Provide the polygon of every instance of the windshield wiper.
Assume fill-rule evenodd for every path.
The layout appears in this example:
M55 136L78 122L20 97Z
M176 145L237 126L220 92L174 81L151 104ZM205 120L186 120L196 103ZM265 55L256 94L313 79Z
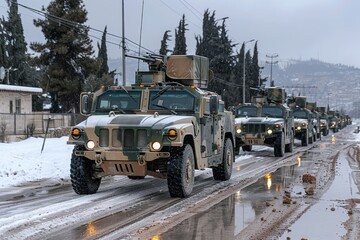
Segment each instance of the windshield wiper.
M164 109L169 110L172 114L177 115L177 112L176 112L168 107L162 105L156 104L151 104L154 106Z
M136 104L138 104L137 100L123 87L125 86L120 86L128 95Z
M151 101L155 100L157 98L167 91L171 86L168 86L158 92L157 94L152 97Z

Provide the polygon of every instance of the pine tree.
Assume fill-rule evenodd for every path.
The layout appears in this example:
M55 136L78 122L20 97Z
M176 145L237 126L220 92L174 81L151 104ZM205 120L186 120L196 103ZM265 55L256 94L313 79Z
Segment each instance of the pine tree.
M9 34L6 34L8 59L8 68L17 69L16 71L9 71L10 77L10 84L23 85L29 85L27 74L29 71L29 67L26 62L27 42L26 44L21 18L19 13L18 15L18 7L17 0L13 0L11 1L7 1L9 5L9 15L8 20L3 22L4 24L4 30Z
M167 43L170 39L171 35L169 35L170 30L166 30L163 36L163 38L161 42L161 46L159 52L160 55L164 55L165 56L170 52L172 51L168 49L168 43Z
M45 73L42 78L42 84L45 90L50 92L52 99L52 112L56 112L61 111L65 112L74 108L78 111L79 103L79 96L83 89L85 80L91 76L96 75L99 65L93 56L94 52L88 34L89 28L83 25L87 20L87 12L82 0L54 0L49 3L48 7L41 9L47 13L47 18L43 20L41 19L34 20L34 25L41 28L47 42L43 43L34 42L30 44L30 48L41 55L34 58L34 63L38 65L46 68Z
M180 19L179 25L177 30L175 30L175 44L173 52L173 55L184 55L187 53L187 49L185 33L187 29L186 28L187 24L185 24L185 16L184 14L181 21Z

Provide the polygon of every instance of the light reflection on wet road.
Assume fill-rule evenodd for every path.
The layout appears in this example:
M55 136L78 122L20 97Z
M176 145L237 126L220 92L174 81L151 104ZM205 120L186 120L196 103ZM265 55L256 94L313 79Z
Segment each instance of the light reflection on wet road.
M156 235L154 239L172 239L176 240L189 239L232 239L254 220L257 215L261 214L266 207L266 202L273 200L275 196L279 196L279 192L282 192L295 182L293 181L313 167L313 157L319 154L315 152L308 152L301 156L300 155L294 156L294 165L283 167L272 173L268 173L262 178L255 183L247 187L236 192L232 195L221 202L215 205L207 211L199 213L185 220L180 224L166 232L160 235ZM297 191L291 194L303 194L304 189L300 186L292 186L292 191Z

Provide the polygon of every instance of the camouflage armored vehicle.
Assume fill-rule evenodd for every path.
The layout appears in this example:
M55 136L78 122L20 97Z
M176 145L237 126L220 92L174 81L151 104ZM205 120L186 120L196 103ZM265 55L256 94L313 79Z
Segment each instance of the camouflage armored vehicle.
M241 127L244 122L248 122L247 121L248 118L259 117L261 116L261 106L254 104L245 104L235 108L234 112L235 118L235 134L240 136L242 131ZM236 138L235 150L235 154L238 155L241 147L243 151L251 151L252 149L252 145L246 145L242 144L241 138Z
M236 147L242 146L263 145L269 146L274 148L274 154L277 158L283 156L285 152L293 152L294 126L292 112L284 103L285 97L285 89L277 87L271 87L264 90L264 98L266 99L266 103L261 107L260 116L254 117L248 117L242 120L240 125L237 126L236 133Z
M148 175L159 178L167 179L169 192L172 197L186 197L190 195L194 186L195 169L211 168L215 180L228 180L231 176L234 159L234 117L231 112L224 110L224 103L218 94L200 89L205 86L209 78L209 63L207 58L199 56L175 55L162 58L158 56L151 55L141 59L149 63L149 70L136 73L136 83L129 87L115 86L103 88L94 93L81 93L81 113L89 117L85 121L72 128L67 144L75 145L71 160L71 180L74 191L79 194L92 194L97 192L102 178L106 176L125 175L132 179L141 179Z
M320 129L323 135L323 136L327 136L329 133L329 121L328 114L326 112L326 107L318 107L318 111L320 114Z
M328 111L329 123L329 127L333 132L334 133L339 131L338 124L338 120L339 122L337 115L336 117L335 111Z
M315 142L318 139L322 140L321 139L321 127L320 118L321 114L316 110L317 106L316 102L307 102L307 104L306 108L310 110L312 113L313 120L314 130L316 133L314 139Z
M309 143L312 144L314 140L315 136L316 133L314 129L312 112L306 108L306 97L302 96L299 96L295 97L295 105L293 111L295 130L295 139L301 140L302 147L303 146L307 146Z

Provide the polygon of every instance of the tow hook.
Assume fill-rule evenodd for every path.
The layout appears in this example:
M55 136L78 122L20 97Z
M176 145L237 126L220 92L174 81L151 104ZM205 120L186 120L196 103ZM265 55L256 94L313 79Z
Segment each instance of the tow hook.
M144 166L146 164L145 160L145 156L143 155L139 155L138 159L138 163L140 166Z
M95 162L97 167L101 166L102 163L101 154L95 154Z

